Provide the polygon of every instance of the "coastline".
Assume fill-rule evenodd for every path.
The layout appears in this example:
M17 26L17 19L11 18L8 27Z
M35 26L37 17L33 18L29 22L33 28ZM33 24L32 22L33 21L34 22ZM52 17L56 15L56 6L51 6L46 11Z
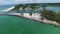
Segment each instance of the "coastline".
M20 14L22 13L12 13L8 15L11 16L16 16L21 17L27 19L33 20L37 22L41 22L46 24L50 24L55 26L60 27L60 24L56 23L58 22L48 20L44 18L44 20L39 19L41 18L40 14L39 13L40 18L37 17L39 16L35 17L35 14L32 14L32 16L29 16L29 13L23 13L23 15ZM37 14L37 13L36 12L36 14Z
M20 14L22 13L9 13L8 15L12 16L16 16L23 17L23 18L30 19L35 21L42 22L44 23L53 25L58 26L60 27L60 23L59 25L56 21L51 21L44 18L44 20L41 20L42 17L41 16L40 17L41 13L37 13L30 15L28 14L30 13L23 13L23 15ZM11 10L12 9L16 7L14 6L10 8L5 10L6 12Z

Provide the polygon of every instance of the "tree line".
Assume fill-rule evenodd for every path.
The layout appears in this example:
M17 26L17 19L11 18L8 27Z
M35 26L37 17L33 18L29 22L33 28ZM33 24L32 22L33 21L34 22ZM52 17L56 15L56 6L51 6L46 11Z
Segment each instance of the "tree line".
M41 11L41 15L42 17L52 21L56 21L56 22L60 23L60 11L58 12L56 12L48 10L43 10L45 11Z

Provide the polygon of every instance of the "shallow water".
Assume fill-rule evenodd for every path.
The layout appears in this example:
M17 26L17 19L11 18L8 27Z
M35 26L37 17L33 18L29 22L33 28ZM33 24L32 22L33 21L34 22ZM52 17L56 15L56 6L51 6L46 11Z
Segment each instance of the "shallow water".
M50 7L46 7L45 6L46 10L51 10L55 12L56 12L60 11L60 7L55 6L57 7L52 6Z
M60 28L52 26L53 25L44 24L30 20L25 19L20 17L10 16L0 16L0 34L60 34Z

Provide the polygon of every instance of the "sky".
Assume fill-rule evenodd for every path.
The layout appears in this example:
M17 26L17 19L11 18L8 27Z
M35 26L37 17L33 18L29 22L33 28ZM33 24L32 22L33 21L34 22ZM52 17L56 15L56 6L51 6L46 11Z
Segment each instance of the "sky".
M8 5L15 4L20 4L31 3L59 3L60 1L60 0L0 0L0 5L6 5L10 4Z

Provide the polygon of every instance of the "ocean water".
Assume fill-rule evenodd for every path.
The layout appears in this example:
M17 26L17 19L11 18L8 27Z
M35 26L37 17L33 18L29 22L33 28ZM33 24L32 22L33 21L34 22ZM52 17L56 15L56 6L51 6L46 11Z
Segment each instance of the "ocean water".
M25 19L20 17L12 16L0 16L0 34L60 34L60 27L54 27L53 25L43 24L39 22L36 22L32 20Z

